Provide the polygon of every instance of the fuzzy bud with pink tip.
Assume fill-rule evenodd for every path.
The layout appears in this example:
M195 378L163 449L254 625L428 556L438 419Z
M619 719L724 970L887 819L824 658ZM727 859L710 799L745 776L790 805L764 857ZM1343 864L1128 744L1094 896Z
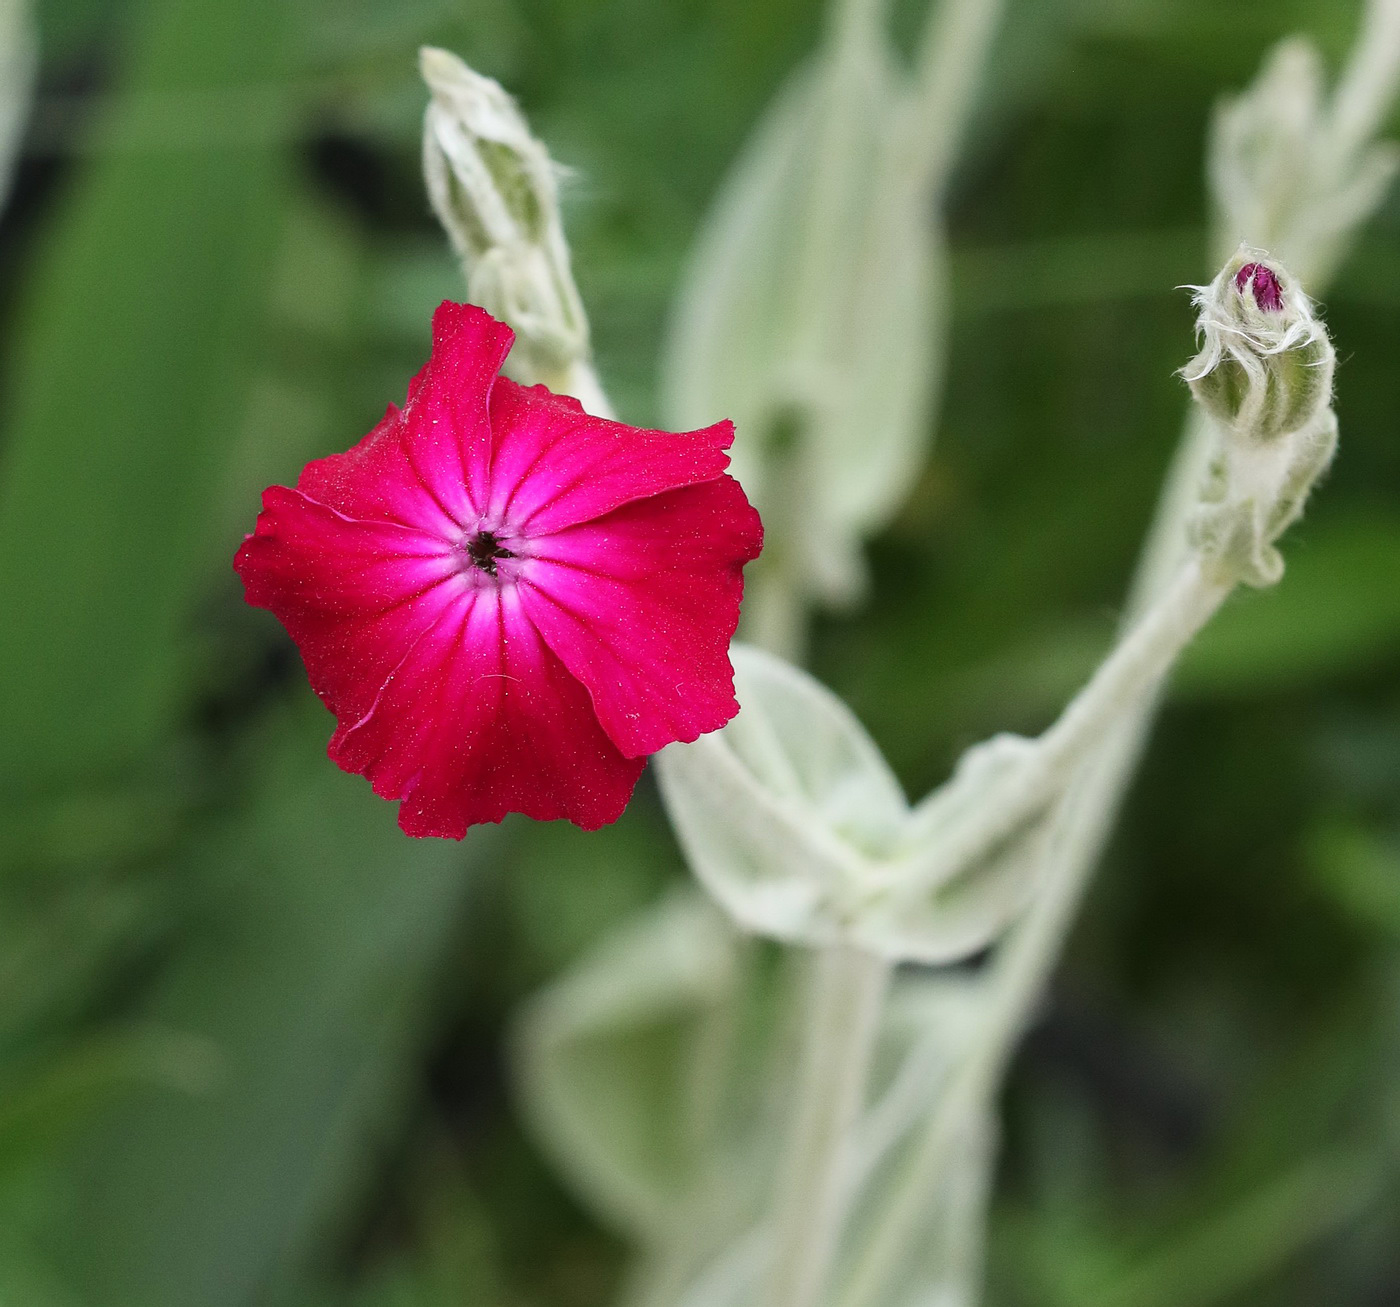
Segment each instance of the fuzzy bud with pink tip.
M1272 543L1300 514L1310 488L1330 462L1336 443L1336 420L1330 406L1336 352L1310 301L1287 270L1257 252L1242 248L1209 286L1195 288L1201 351L1182 371L1198 403L1215 419L1220 440L1203 491L1194 533L1203 552L1253 585L1271 584L1281 576L1283 564Z

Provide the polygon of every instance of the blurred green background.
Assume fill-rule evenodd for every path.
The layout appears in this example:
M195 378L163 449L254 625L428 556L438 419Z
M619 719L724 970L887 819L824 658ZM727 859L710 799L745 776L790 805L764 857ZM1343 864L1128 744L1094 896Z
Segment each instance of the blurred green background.
M426 356L430 308L463 290L418 178L419 43L445 44L513 90L557 158L568 165L567 220L603 375L624 418L652 422L658 343L689 241L746 128L817 35L819 0L42 0L40 84L0 235L0 1302L7 1307L576 1307L608 1301L624 1255L554 1181L513 1111L503 1038L515 1004L684 874L649 781L620 823L598 834L521 822L475 832L462 846L408 842L386 806L323 757L331 725L275 621L244 606L229 561L266 485L359 438ZM989 1254L990 1301L1008 1307L1400 1304L1400 193L1369 228L1325 308L1340 351L1341 460L1287 548L1285 584L1235 602L1189 657L1065 964L1013 1073ZM1042 726L1104 650L1187 400L1173 372L1193 350L1185 283L1207 278L1202 149L1212 103L1250 80L1270 43L1301 29L1338 61L1352 37L1358 6L1343 0L1013 0L953 199L954 313L949 388L933 457L898 521L873 547L875 586L865 607L819 623L814 668L854 705L915 795L940 780L961 748L991 731ZM913 32L923 4L899 0L900 32Z

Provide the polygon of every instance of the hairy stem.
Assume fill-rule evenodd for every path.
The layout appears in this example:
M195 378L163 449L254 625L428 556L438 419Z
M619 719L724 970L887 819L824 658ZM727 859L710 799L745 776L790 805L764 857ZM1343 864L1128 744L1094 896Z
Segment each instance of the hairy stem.
M918 85L911 124L917 160L912 170L918 192L943 192L965 133L993 39L999 27L1006 0L942 0L927 21L916 58Z
M1393 100L1400 73L1400 0L1369 0L1354 53L1337 87L1333 104L1331 130L1333 149L1341 156L1351 154L1365 146L1380 128Z
M808 993L796 1097L788 1141L778 1183L766 1307L814 1307L822 1300L851 1195L848 1173L853 1164L854 1129L864 1103L867 1077L889 975L888 963L859 949L838 946L820 952L813 961L814 981Z
M1233 586L1209 578L1195 558L1179 564L1170 582L1128 631L1086 685L1042 736L1027 745L1025 760L979 795L974 813L943 834L934 836L926 855L899 863L891 878L928 889L944 884L987 855L992 848L1037 815L1067 789L1081 760L1099 748L1145 704L1150 704L1175 660L1223 602ZM936 827L941 798L958 801L956 778L948 790L934 796L924 809L929 824Z
M869 92L865 71L877 48L884 15L884 0L840 0L830 14L827 41L817 55L814 73L821 91L814 102L817 114L813 136L814 155L823 165L811 171L801 217L805 229L799 237L793 316L787 331L797 359L821 355L825 327L823 313L810 311L824 302L834 269L847 260L848 197L855 191L850 174L864 163L858 147L862 104Z
M755 568L751 579L746 578L747 592L740 635L749 643L796 663L804 662L807 640L808 611L798 580L794 575L794 566L788 559L776 557L766 565Z
M989 998L978 1035L915 1138L843 1293L839 1307L879 1307L913 1240L917 1239L959 1141L978 1123L1000 1080L1058 955L1145 733L1161 677L1138 687L1136 701L1120 703L1117 717L1110 719L1053 818L1045 869L1034 903L1000 946L987 981ZM1199 570L1192 565L1177 574L1170 592L1203 622L1224 596L1210 594L1209 583L1198 581ZM1177 609L1177 603L1158 607L1164 616ZM1143 562L1154 558L1149 548Z
M546 383L557 392L570 395L577 399L588 414L607 419L614 419L616 414L603 388L593 365L589 360L580 358L571 361L566 370L557 380L546 378Z

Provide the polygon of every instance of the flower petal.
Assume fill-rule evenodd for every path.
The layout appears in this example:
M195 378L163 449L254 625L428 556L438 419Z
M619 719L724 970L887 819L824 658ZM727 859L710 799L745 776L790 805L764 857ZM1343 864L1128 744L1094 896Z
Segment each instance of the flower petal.
M637 758L677 740L689 741L724 724L737 712L728 647L737 624L743 587L742 569L761 549L762 531L758 516L733 478L725 477L633 502L598 519L537 540L519 586L524 611L570 672L587 687L602 726L625 755Z
M715 478L729 465L727 449L733 440L733 425L725 421L695 432L676 434L637 428L588 415L573 398L554 395L542 386L525 388L503 377L491 393L491 420L494 437L487 516L508 521L512 529L534 537L594 519L632 501Z
M401 800L400 825L410 835L461 838L470 824L499 821L513 810L541 820L565 818L592 830L619 817L644 766L642 759L626 759L601 729L584 687L573 678L524 617L513 589L469 591L465 603L455 604L416 644L389 678L372 712L359 722L341 726L331 743L330 755L344 769L366 775L380 796Z
M455 531L476 514L476 506L484 499L491 446L489 403L495 377L514 340L511 330L475 306L444 302L434 315L432 358L410 384L407 406L401 411L391 405L381 423L351 450L308 463L298 482L298 488L314 499L351 517L392 522L445 533Z
M383 684L415 642L439 619L463 588L456 579L460 565L447 544L435 535L389 522L353 519L286 487L268 488L254 534L242 544L233 563L244 582L247 602L271 610L286 627L301 652L313 688L339 718L353 722L370 711Z

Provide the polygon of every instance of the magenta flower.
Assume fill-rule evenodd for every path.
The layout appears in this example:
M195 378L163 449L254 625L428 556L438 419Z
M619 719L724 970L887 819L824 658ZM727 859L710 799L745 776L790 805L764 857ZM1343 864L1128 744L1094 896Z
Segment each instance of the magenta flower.
M738 620L743 566L761 550L762 524L737 483L725 473L733 430L729 421L679 436L590 417L575 400L497 375L515 337L480 308L446 303L434 315L432 358L411 384L403 411L391 405L382 422L351 451L308 463L294 488L268 488L256 526L234 559L249 603L272 610L300 648L312 686L338 719L328 752L339 767L368 777L377 795L401 801L399 824L408 834L461 837L469 826L517 812L594 829L620 816L649 753L720 727L737 712L728 647Z

